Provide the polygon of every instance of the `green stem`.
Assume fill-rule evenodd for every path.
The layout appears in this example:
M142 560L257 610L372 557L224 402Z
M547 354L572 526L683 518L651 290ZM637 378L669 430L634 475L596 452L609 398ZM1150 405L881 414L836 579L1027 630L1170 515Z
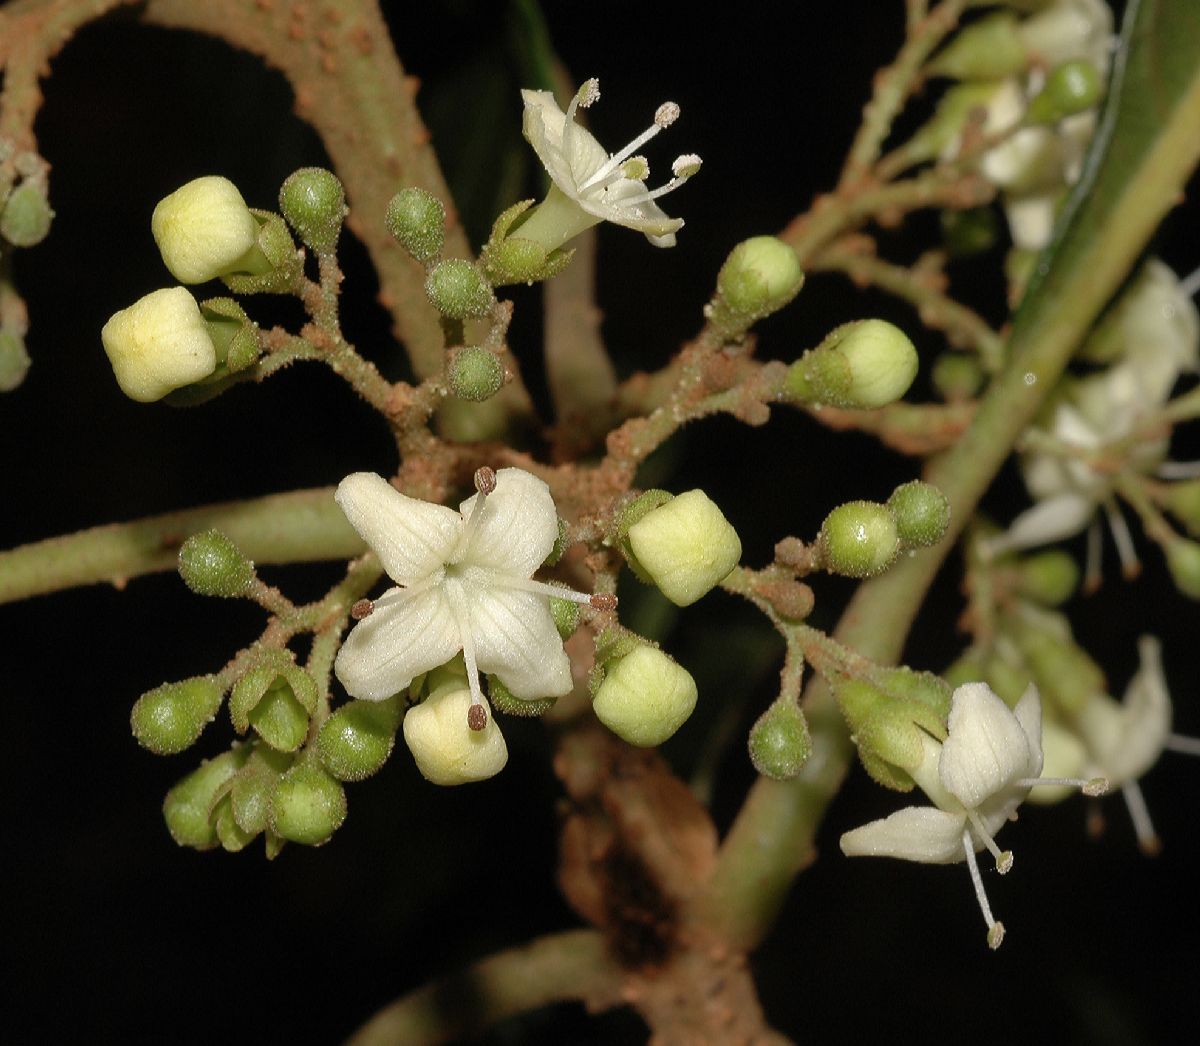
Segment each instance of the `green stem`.
M363 544L332 499L333 488L319 488L213 505L109 525L33 543L0 553L0 604L87 584L110 583L121 589L131 577L175 569L179 545L191 534L211 528L221 530L250 558L259 563L307 562L354 557L363 551Z

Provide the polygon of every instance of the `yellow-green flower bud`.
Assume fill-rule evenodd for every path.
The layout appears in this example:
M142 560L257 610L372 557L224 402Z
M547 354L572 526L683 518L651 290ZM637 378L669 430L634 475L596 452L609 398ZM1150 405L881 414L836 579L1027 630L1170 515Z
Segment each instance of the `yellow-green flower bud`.
M1184 527L1191 536L1200 538L1200 479L1172 483L1166 490L1165 507Z
M244 733L252 727L268 744L280 751L295 751L303 741L308 729L308 717L315 711L317 700L316 685L311 676L292 662L288 653L279 649L260 652L257 662L234 683L229 704L230 717L239 733Z
M1017 589L1025 597L1047 607L1057 606L1067 601L1075 591L1081 578L1077 562L1065 551L1056 549L1042 552L1024 558L1017 567Z
M1168 569L1178 590L1190 598L1200 600L1200 543L1180 538L1170 542L1165 548Z
M739 243L728 256L717 277L717 295L712 308L717 312L726 311L734 316L754 320L771 314L786 306L798 293L804 284L804 276L798 256L793 248L774 236L757 236Z
M1028 61L1027 50L1018 31L1016 18L1011 12L995 12L968 25L952 37L948 43L929 63L929 69L932 74L960 80L998 80L1023 72Z
M284 181L279 194L280 211L304 243L319 254L326 254L332 251L338 239L346 210L344 190L341 181L330 171L316 166L297 170Z
M248 721L257 734L270 746L280 752L296 752L307 737L309 726L309 712L300 701L287 681L277 677L248 713Z
M0 392L11 392L21 385L29 369L31 361L22 337L11 331L0 331Z
M741 544L737 533L718 508L703 491L696 489L680 495L650 512L628 529L628 542L637 560L653 582L671 602L683 607L694 603L727 576L741 558Z
M818 539L818 546L826 569L833 573L852 578L867 578L881 573L894 561L902 546L894 517L885 505L866 501L855 501L838 506L825 518Z
M50 207L43 188L33 182L24 181L9 194L0 214L0 233L8 242L17 247L31 247L41 242L48 233L54 213Z
M205 761L194 771L181 780L166 795L163 806L163 815L169 832L177 844L203 850L217 846L218 839L211 815L217 794L238 771L250 756L250 747L239 746L213 759Z
M159 755L175 754L192 746L222 704L223 692L213 676L202 676L160 686L142 695L134 705L131 714L131 725L134 736L142 746Z
M270 815L270 827L275 834L286 840L307 845L318 846L326 842L345 820L347 809L345 793L341 783L328 774L316 759L308 759L296 763L280 780L272 796Z
M219 531L214 529L190 536L180 548L178 566L181 577L191 590L201 595L229 598L244 595L255 577L254 566L228 537Z
M976 357L957 352L944 352L934 362L931 373L931 380L934 387L943 398L950 402L959 402L970 399L980 390L986 377L983 369Z
M805 718L796 701L791 699L781 699L775 701L759 718L751 728L748 744L751 761L759 774L774 780L789 780L795 778L812 751L812 744Z
M324 723L318 736L317 744L322 763L333 776L344 781L360 781L380 770L391 754L400 720L399 701L393 697L381 702L353 701L340 708Z
M918 356L911 341L897 326L881 320L864 320L846 324L834 330L817 348L806 353L789 368L784 387L785 394L802 402L847 408L874 409L899 400L910 387L918 369Z
M386 213L385 222L390 233L413 258L420 262L428 262L441 251L444 241L445 208L441 201L430 193L420 188L409 187L403 189L390 200Z
M208 328L192 295L181 286L152 292L110 318L102 330L101 339L118 383L126 395L139 402L153 402L174 390L201 380L212 374L216 366L216 352Z
M950 519L950 505L945 495L934 486L916 479L896 488L886 503L895 520L897 533L903 549L931 546L939 541L946 532Z
M653 580L637 559L630 545L628 536L630 528L651 512L672 500L674 495L664 490L655 488L646 491L625 506L617 522L617 528L614 536L616 545L623 555L636 576L645 583L652 584Z
M269 267L257 249L258 225L237 188L228 179L218 176L205 176L189 182L160 201L152 213L151 228L166 267L181 283L190 284L203 282L233 271L265 272Z
M1061 64L1050 73L1042 90L1031 102L1027 114L1029 123L1050 124L1098 105L1103 93L1103 85L1099 72L1092 63L1084 59L1077 59Z
M481 402L496 394L504 383L504 368L496 354L487 349L477 346L468 346L455 352L447 367L447 381L452 393L460 399L472 402Z
M459 320L486 316L490 311L494 302L492 288L477 267L471 262L460 259L451 259L437 264L430 272L425 285L426 293L430 301L438 311L448 318Z
M598 719L615 734L634 746L649 747L661 744L674 734L693 712L699 692L692 676L668 655L652 646L640 645L627 654L611 663L595 695L593 707Z
M494 716L488 714L482 731L471 729L467 720L473 703L470 691L464 684L438 688L422 703L408 710L403 721L404 738L422 775L433 784L452 786L489 779L503 769L507 761L507 748Z

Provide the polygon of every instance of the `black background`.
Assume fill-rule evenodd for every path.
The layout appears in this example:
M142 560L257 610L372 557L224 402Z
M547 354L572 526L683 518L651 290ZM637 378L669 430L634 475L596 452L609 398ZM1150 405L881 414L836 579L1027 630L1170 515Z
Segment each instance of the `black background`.
M537 722L506 725L511 761L501 777L480 786L442 791L422 781L403 748L375 780L349 788L350 818L325 849L290 848L268 865L257 844L239 856L178 850L158 814L165 789L230 737L222 718L190 754L164 760L140 750L129 735L128 709L139 693L163 681L213 670L258 633L261 611L190 595L172 574L0 606L4 666L3 776L6 981L15 993L6 1042L334 1042L395 996L486 953L577 922L554 888L556 795L545 731ZM121 15L85 30L56 62L36 131L53 168L54 234L17 260L17 278L31 308L33 368L24 386L0 401L0 547L177 507L337 481L350 470L395 468L384 427L328 372L305 365L192 412L130 402L117 391L97 337L109 314L168 281L148 231L153 202L189 178L216 171L235 179L252 206L270 206L286 173L324 158L314 134L292 115L285 81L217 42L142 27ZM1010 940L990 955L965 869L842 859L839 832L901 805L855 772L820 833L821 860L800 879L775 932L754 959L767 1014L782 1031L804 1041L1147 1042L1185 1041L1196 1024L1195 762L1168 754L1143 785L1166 849L1154 862L1139 856L1120 800L1108 800L1110 832L1099 844L1086 840L1081 802L1029 811L1003 841L1018 854L1014 874L987 883ZM681 104L684 117L650 153L660 171L677 152L700 152L706 169L665 206L688 220L674 251L657 251L625 229L602 229L600 296L621 373L661 365L696 327L722 257L741 237L776 230L834 180L874 70L901 40L902 3L738 4L716 19L686 4L547 4L556 47L576 77L599 76L605 94L589 116L599 140L616 149L668 97ZM759 431L716 419L675 439L654 465L675 490L703 484L742 533L748 562L762 563L781 534L813 535L828 508L851 497L884 498L915 466L853 434L832 439L803 417L781 413ZM462 147L462 84L504 67L504 4L445 3L417 12L390 4L395 44L421 89L460 186L488 185L489 157ZM741 701L746 727L768 699L778 651L751 611L719 593L666 623L669 648L701 679L701 709L666 751L686 773L720 708ZM1100 595L1071 605L1081 638L1103 661L1120 695L1144 630L1162 635L1179 731L1200 734L1195 688L1196 608L1163 583L1160 554L1144 542L1148 572L1135 586L1111 573ZM906 309L831 277L813 277L796 303L762 327L761 353L790 359L837 323L876 313L905 324L928 362L941 346ZM566 1004L496 1030L487 1043L639 1043L646 1035L638 1020L618 1013L593 1021ZM403 373L359 245L347 242L344 316L349 335L391 375ZM936 670L955 654L958 599L951 567L922 615L908 661ZM724 828L753 776L740 743L724 759L713 811ZM1002 298L996 254L958 271L959 287L996 320ZM1181 272L1197 265L1194 204L1172 215L1158 249ZM539 399L537 293L520 290L513 337ZM334 567L269 572L297 598L315 596L338 574ZM892 257L909 261L936 226L919 218L912 234L885 240ZM821 581L817 620L831 625L850 585ZM1022 504L1011 468L988 506L1007 520ZM255 305L256 318L295 322L295 311ZM507 99L512 132L520 118L514 78Z

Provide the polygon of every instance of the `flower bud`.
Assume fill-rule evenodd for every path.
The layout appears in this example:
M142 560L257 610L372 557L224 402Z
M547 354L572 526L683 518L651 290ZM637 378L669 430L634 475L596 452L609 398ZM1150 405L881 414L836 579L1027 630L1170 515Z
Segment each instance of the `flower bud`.
M203 850L217 846L218 840L211 816L217 793L228 783L250 756L250 747L238 746L211 760L204 761L199 767L176 784L166 795L163 806L163 815L169 832L177 844Z
M655 584L669 600L679 606L686 606L696 602L729 574L741 558L741 544L737 533L718 508L702 490L696 489L677 496L647 514L628 529L629 546L637 560Z
M651 512L672 500L675 496L664 490L655 488L646 491L625 506L618 520L614 537L616 545L639 580L651 585L654 581L638 560L630 545L628 536L630 528Z
M180 548L178 564L179 574L191 590L201 595L229 598L244 595L255 578L254 566L228 537L218 530L213 529L190 536Z
M1027 115L1028 122L1042 124L1051 124L1097 105L1102 97L1104 87L1097 69L1090 61L1077 59L1061 64L1050 73L1042 90L1030 103Z
M759 718L751 729L748 742L750 758L757 772L766 777L779 781L794 779L811 753L812 744L804 714L794 699L778 699Z
M101 339L118 383L126 395L139 402L153 402L174 390L201 380L212 374L216 366L216 353L210 334L194 298L185 288L178 287L152 292L110 318L102 330Z
M316 685L311 676L292 662L288 653L278 650L262 651L259 660L234 683L229 703L230 717L240 734L252 727L267 744L281 752L295 752L307 736L310 715L316 710L317 696Z
M504 383L504 368L495 353L479 346L470 346L458 350L453 355L447 369L447 379L451 392L460 399L472 402L481 402L496 394Z
M131 725L134 736L142 746L159 755L176 754L193 745L207 724L211 722L220 706L224 693L213 676L202 676L160 686L143 694L134 705L131 714Z
M1165 507L1185 528L1192 537L1200 537L1200 479L1172 483L1166 489Z
M3 205L3 210L0 214L0 235L15 247L31 247L41 242L48 233L54 214L48 203L44 189L30 181L24 181L11 192Z
M945 495L934 486L916 479L896 488L886 504L893 516L901 546L905 549L930 546L937 543L947 531L950 519L950 505Z
M754 321L780 310L798 294L805 281L799 259L794 249L775 236L757 236L739 243L728 256L718 275L716 296L711 306L712 317L719 327L735 327L743 331Z
M438 311L448 318L458 320L483 317L489 313L494 302L494 298L491 287L476 266L467 260L451 259L437 264L431 271L426 281L425 288L428 298Z
M268 745L280 752L296 752L307 737L309 726L309 712L300 701L287 681L276 677L248 714L249 724Z
M855 501L838 506L825 518L818 539L818 546L826 569L833 573L848 577L865 578L879 574L891 564L899 553L901 545L895 519L886 506L866 501Z
M331 171L317 167L307 167L295 171L284 181L279 194L280 211L303 242L319 254L328 254L334 250L346 211L344 190L341 181Z
M391 754L400 720L399 701L394 697L381 702L353 701L340 708L324 723L318 736L317 747L323 764L332 775L342 781L359 781L371 776L381 768Z
M1200 543L1179 538L1166 545L1165 550L1168 569L1178 590L1190 598L1200 600Z
M258 225L237 188L228 179L218 176L205 176L189 182L160 201L155 208L151 220L152 233L167 268L181 283L190 284L203 282L232 271L265 271L269 266L257 251Z
M470 690L462 685L437 689L422 703L408 710L403 721L404 738L422 775L433 784L452 786L488 779L498 773L506 764L508 757L506 743L493 715L489 714L482 730L472 730L468 724L468 716L472 703Z
M409 187L403 189L390 200L386 212L385 222L391 234L410 255L419 262L428 262L441 251L444 241L445 208L439 199L423 189Z
M1061 550L1049 550L1025 557L1018 566L1017 589L1025 597L1047 607L1057 606L1067 601L1076 590L1080 577L1079 567L1069 554Z
M930 704L920 696L885 692L873 684L857 679L843 679L834 685L835 697L852 733L865 769L878 784L899 791L909 791L913 786L911 773L927 759L929 745L946 737L945 715L940 712L936 699ZM922 684L922 674L913 673L918 689ZM941 693L941 704L948 707L948 699Z
M22 337L12 331L0 331L0 392L11 392L21 385L29 369L31 361Z
M886 405L900 399L911 385L918 368L917 353L912 343L900 329L883 320L864 320L846 324L834 330L821 345L805 354L789 368L783 389L790 397L806 403L825 404L846 408L871 409Z
M1028 59L1027 50L1018 31L1017 19L1011 12L995 12L972 23L953 36L949 42L929 63L929 69L932 74L960 80L1000 80L1024 71Z
M280 780L294 762L291 755L277 752L264 744L254 744L251 756L234 777L229 793L231 814L238 827L252 837L266 830L269 825L271 799Z
M698 692L693 677L668 655L652 646L638 645L631 652L610 663L594 698L593 706L596 716L607 728L627 742L639 747L651 747L661 744L674 734L691 715L697 702Z
M317 760L306 759L295 764L282 778L276 787L271 799L270 822L271 830L283 839L307 845L318 846L326 842L345 820L347 809L345 793L341 784L327 773Z
M1045 7L1020 23L1018 30L1027 49L1047 66L1051 67L1076 58L1087 58L1098 66L1107 63L1110 48L1113 19L1111 8L1101 0L1060 0Z
M934 362L931 374L931 380L935 389L948 402L960 402L969 399L975 395L983 385L985 374L978 360L972 356L956 352L947 352L940 355Z

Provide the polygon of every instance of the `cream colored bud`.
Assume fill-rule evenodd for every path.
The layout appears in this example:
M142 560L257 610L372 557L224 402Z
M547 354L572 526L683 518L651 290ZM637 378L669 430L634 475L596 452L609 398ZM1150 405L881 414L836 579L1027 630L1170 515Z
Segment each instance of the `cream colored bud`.
M498 773L507 763L507 747L493 715L489 714L482 730L472 730L467 723L472 703L470 689L462 686L452 689L438 689L422 703L408 710L403 722L404 738L422 775L433 784L451 786L488 779Z
M689 673L665 653L651 646L637 646L634 650L612 664L597 691L593 706L596 715L605 726L627 742L640 747L659 745L673 735L694 710L698 695L695 681Z
M161 200L155 208L151 221L152 233L167 267L175 278L184 284L200 283L238 269L240 261L257 246L258 225L237 188L228 179L218 176L205 176L191 181Z
M206 324L192 295L182 287L153 291L128 308L115 313L102 329L101 339L119 386L130 398L142 402L158 400L173 390L198 381L212 374L216 366L216 352Z
M729 574L741 558L741 544L737 533L718 508L702 490L696 489L680 495L646 515L629 529L628 540L637 560L665 596L678 606L686 606L696 602Z

